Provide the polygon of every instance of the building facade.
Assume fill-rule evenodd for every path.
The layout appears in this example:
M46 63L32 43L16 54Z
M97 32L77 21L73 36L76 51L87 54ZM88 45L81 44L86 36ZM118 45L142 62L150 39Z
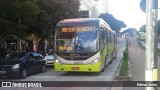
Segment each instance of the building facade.
M80 7L79 11L81 12L81 16L84 17L92 17L92 12L93 0L80 0ZM88 12L88 16L86 16L86 12Z
M94 17L92 18L98 17L101 13L105 13L108 12L108 0L80 0L80 5L81 3L80 8L80 10L78 11L83 12L83 11L86 12L88 11L88 17ZM85 17L86 15L85 16L82 12L82 17Z

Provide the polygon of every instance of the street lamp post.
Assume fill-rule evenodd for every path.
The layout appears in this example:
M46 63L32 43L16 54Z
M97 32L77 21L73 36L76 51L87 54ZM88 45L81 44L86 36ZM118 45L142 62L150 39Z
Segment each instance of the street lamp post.
M146 5L146 58L145 73L145 81L157 81L158 79L158 71L157 64L158 66L157 62L158 64L157 59L157 39L158 35L157 34L158 30L157 26L158 16L158 0L147 0ZM158 88L152 87L146 87L146 90L155 90Z

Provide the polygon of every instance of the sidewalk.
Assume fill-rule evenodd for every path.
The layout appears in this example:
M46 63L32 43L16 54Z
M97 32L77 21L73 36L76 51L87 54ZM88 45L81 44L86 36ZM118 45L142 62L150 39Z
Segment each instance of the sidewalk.
M140 48L137 42L137 41L136 37L129 37L129 43L130 41L129 50L129 58L131 66L132 75L133 81L144 81L145 79L144 74L145 76L145 51ZM112 90L142 90L146 89L142 87L143 88L131 87L124 87L122 88L116 87Z
M145 50L141 49L138 44L137 41L136 37L130 37L129 39L130 43L129 50L129 59L131 63L131 67L133 79L133 81L145 81ZM123 90L145 90L145 87L123 87ZM159 75L160 77L160 73L159 71ZM160 90L159 86L158 89L159 90ZM160 68L160 64L159 67L157 68ZM159 59L158 60L160 63Z
M130 37L129 40L131 43L129 47L129 59L131 63L131 67L133 79L133 81L144 81L145 79L144 75L145 77L145 51L138 46L140 45L138 45L136 37Z
M131 68L133 81L145 81L145 50L141 49L138 44L137 41L136 37L129 37L130 46L129 47L129 59L131 64ZM145 90L145 87L114 87L113 90ZM160 64L158 64L158 72L159 78L160 76ZM159 57L158 59L158 63L160 63ZM160 87L158 87L158 90L160 90ZM160 82L160 78L158 79Z
M129 39L130 43L129 50L129 59L131 64L131 68L133 81L144 81L145 79L145 51L138 46L140 45L138 45L136 37L130 37ZM143 87L123 87L123 90L145 90L145 88Z

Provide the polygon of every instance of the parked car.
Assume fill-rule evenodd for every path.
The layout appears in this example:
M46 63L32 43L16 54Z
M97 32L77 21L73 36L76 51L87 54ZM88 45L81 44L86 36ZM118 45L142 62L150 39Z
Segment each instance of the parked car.
M45 71L46 61L42 55L38 53L32 52L27 52L29 53L23 52L17 52L13 53L9 56L10 57L4 60L0 60L0 75L15 76L19 76L17 77L23 78L27 77L28 74L38 72L43 72Z
M52 54L47 55L45 57L46 61L46 65L49 66L53 66L54 64L54 55Z

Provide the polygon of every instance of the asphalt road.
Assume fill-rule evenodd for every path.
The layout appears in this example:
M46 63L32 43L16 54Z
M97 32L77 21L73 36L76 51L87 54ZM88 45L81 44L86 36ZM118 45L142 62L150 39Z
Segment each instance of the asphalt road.
M21 82L30 81L113 81L115 79L115 75L117 71L117 69L119 65L120 60L123 54L124 53L122 53L125 47L125 39L123 38L118 38L118 49L117 58L114 60L113 60L112 64L109 64L106 68L104 72L96 73L77 72L58 72L53 69L55 68L48 68L47 67L46 72L42 73L38 73L33 75L31 75L24 79L17 79L5 78L1 78L1 81L23 81ZM76 90L74 89L79 90L109 90L112 88L110 87L96 87L92 86L94 87L50 87L34 88L0 88L0 90L20 90L45 90ZM98 86L98 84L100 85L101 83L97 83Z

